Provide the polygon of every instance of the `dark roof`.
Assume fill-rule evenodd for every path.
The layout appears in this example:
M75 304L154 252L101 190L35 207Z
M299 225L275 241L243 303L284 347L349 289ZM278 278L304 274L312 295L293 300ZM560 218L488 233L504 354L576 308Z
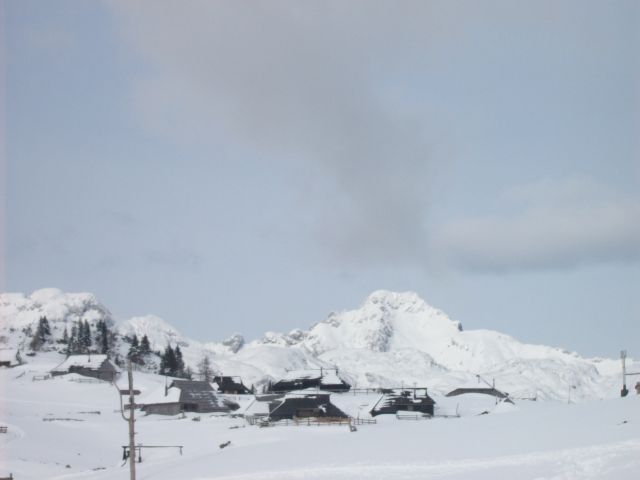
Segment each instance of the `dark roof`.
M191 404L197 406L197 411L204 412L222 412L237 409L239 406L235 403L219 399L216 395L211 385L207 382L203 381L181 380L174 380L170 386L180 389L179 403L184 404Z
M410 410L418 411L433 415L433 408L435 401L428 394L426 389L418 389L414 390L393 390L389 393L382 395L371 411L372 415L387 413L395 413L399 411Z
M349 416L332 403L331 403L329 394L309 394L305 395L289 395L277 400L272 401L269 406L269 417L276 420L279 419L292 418L300 416L301 412L306 411L305 416L318 417L341 418L346 418Z
M311 388L316 388L327 391L346 391L350 390L351 386L341 378L338 375L337 369L321 369L317 370L305 370L288 372L285 378L273 383L271 387L271 391L276 392L286 392Z
M170 387L175 387L179 388L184 391L212 391L213 387L209 383L205 381L185 380L173 380Z
M243 384L239 377L223 376L215 376L212 381L217 384L219 391L224 392L236 392L241 394L250 393L249 389ZM239 381L234 380L237 378Z
M495 388L491 387L461 387L463 388L458 388L446 394L447 397L455 396L465 394L472 393L476 393L489 395L494 396L500 398L508 398L508 394L500 391Z

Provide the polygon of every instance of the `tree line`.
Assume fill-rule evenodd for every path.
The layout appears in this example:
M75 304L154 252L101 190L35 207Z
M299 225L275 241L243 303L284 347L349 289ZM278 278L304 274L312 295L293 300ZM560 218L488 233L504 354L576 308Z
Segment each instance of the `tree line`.
M113 343L113 334L109 329L107 323L103 320L99 320L93 330L90 323L86 320L78 320L72 327L70 333L66 326L62 338L57 341L57 343L64 345L64 353L69 354L77 354L94 353L109 354ZM51 328L48 320L45 316L40 317L35 331L33 334L29 344L30 349L35 352L41 350L42 347L51 342L52 338Z

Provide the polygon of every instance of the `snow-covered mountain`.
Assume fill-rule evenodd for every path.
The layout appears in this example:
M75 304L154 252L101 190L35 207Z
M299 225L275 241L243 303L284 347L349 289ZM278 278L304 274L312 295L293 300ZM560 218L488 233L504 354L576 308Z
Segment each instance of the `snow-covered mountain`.
M0 353L8 351L27 350L31 335L35 330L40 318L45 316L49 322L53 339L59 339L63 337L65 329L70 332L72 327L80 320L86 320L93 328L101 320L105 321L108 326L114 326L114 321L110 312L92 293L65 293L58 289L52 288L46 288L34 292L29 296L19 293L6 293L0 294Z
M429 305L416 294L376 291L367 297L359 309L331 314L307 330L297 329L285 334L268 332L260 339L248 342L239 334L223 341L203 343L185 337L165 320L152 315L131 318L115 326L120 353L126 351L129 337L148 335L153 350L162 350L167 344L180 345L186 363L194 369L204 355L209 356L215 370L230 375L240 375L249 383L259 385L282 376L287 370L336 366L343 377L357 387L419 385L445 392L459 385L475 381L478 373L489 381L495 380L497 387L516 395L546 399L564 399L599 398L616 395L619 389L619 369L617 361L602 359L585 359L574 353L546 346L525 344L507 335L488 330L464 330L461 324ZM1 294L0 302L0 348L26 348L28 328L34 328L40 316L48 316L55 337L61 337L65 327L80 319L113 323L110 312L91 294L67 294L55 289L38 290L28 297L21 294Z

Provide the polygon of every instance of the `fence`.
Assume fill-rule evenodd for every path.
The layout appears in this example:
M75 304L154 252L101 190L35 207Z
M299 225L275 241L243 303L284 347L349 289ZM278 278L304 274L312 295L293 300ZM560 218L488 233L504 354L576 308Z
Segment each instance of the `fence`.
M33 381L41 381L48 380L52 379L52 376L49 374L45 374L43 375L33 375L32 380Z
M396 419L401 420L424 420L432 418L432 416L428 414L419 414L421 413L414 414L396 413Z
M78 383L82 383L99 384L103 383L106 381L100 379L94 378L69 378L69 381Z
M247 422L251 425L257 425L261 427L284 426L317 426L356 425L375 424L378 422L374 419L351 418L333 417L316 417L300 418L276 420L270 420L266 417L246 417Z

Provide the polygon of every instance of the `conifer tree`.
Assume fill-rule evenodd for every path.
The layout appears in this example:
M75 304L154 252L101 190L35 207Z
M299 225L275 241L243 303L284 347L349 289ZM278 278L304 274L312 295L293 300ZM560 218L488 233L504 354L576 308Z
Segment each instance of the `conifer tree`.
M107 325L105 321L102 321L101 341L101 349L103 354L108 354L110 350L110 332Z
M48 321L44 316L39 318L38 325L30 343L30 348L34 351L38 351L47 341L51 335L50 327Z
M97 349L100 353L104 354L108 354L110 349L110 333L107 326L106 322L103 320L99 320L96 326L95 343Z
M143 360L141 355L139 342L136 334L135 333L131 341L131 345L127 354L127 357L133 362L137 364L144 364L144 360Z
M68 345L68 355L79 353L79 337L80 323L79 321L72 326L70 337Z
M160 373L163 375L175 376L177 369L177 361L175 353L169 343L161 357Z
M140 352L145 355L151 353L151 349L149 340L146 334L142 337L142 339L140 343Z
M92 345L92 340L91 327L87 320L85 320L84 323L83 346L83 353L89 353L90 350Z
M131 343L131 345L128 352L128 357L131 358L136 356L139 352L139 342L136 334L134 334Z
M176 360L175 369L175 376L182 377L184 377L185 371L185 365L183 359L182 353L180 348L178 344L174 351Z

